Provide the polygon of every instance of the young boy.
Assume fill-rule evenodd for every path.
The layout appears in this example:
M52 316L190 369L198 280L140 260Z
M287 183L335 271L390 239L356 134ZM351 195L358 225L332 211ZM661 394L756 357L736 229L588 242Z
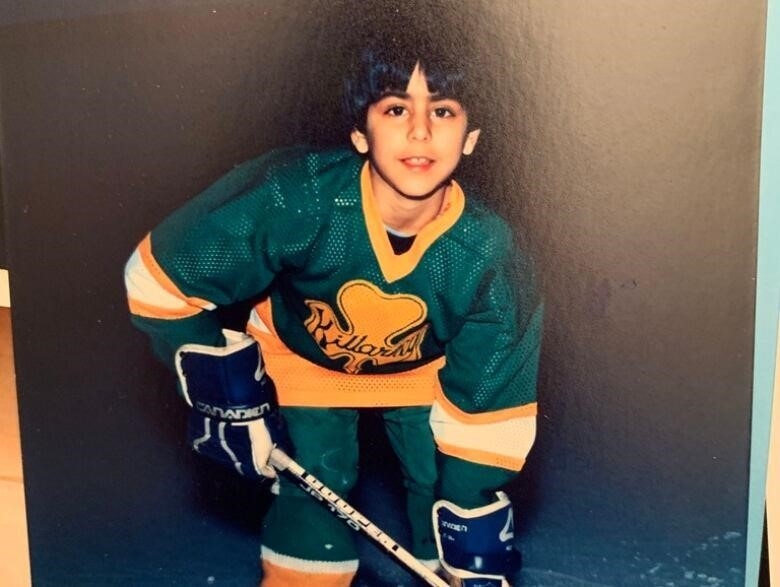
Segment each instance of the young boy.
M345 497L357 478L357 421L359 407L381 408L390 442L401 463L415 556L445 570L463 585L502 585L515 566L511 503L498 489L519 472L535 437L535 392L542 312L528 259L517 247L505 222L470 198L451 177L463 155L472 154L480 135L473 116L478 104L465 67L445 52L395 46L385 51L368 51L345 85L353 150L312 150L301 148L278 150L238 167L161 224L144 239L126 266L126 283L134 323L150 335L156 353L179 372L182 394L193 408L189 433L193 449L248 476L275 476L267 460L273 444L283 443L301 465ZM263 586L348 586L359 564L350 528L281 475L278 491L262 529ZM250 313L246 335L222 331L213 308L259 296L261 300Z

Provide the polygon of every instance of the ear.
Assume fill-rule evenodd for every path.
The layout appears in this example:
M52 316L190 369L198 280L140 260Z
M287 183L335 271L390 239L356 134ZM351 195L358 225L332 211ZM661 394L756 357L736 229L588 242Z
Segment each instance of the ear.
M368 141L366 135L357 129L353 129L350 134L350 138L353 145L357 151L361 154L368 154L369 148Z
M480 129L476 129L467 133L465 138L463 147L462 152L463 155L468 155L472 154L476 146L478 139L480 135Z

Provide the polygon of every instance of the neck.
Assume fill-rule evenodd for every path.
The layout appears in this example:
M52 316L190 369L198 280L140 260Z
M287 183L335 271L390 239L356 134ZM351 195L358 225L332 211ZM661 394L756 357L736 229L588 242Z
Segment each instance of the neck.
M445 202L449 184L442 185L428 195L421 197L411 197L403 195L372 174L371 180L373 196L381 219L385 226L396 231L411 235L415 235L439 215Z
M443 187L432 196L422 201L408 200L401 197L390 199L376 197L377 207L383 223L390 228L408 234L416 234L437 217L443 205L446 188Z

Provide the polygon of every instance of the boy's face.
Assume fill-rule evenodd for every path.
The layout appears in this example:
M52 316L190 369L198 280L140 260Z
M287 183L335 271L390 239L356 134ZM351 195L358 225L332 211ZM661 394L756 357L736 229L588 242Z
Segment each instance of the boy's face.
M352 143L359 152L370 156L374 190L391 190L396 195L411 199L424 199L441 191L463 156L472 153L479 135L479 130L467 131L467 115L462 105L456 100L430 93L425 76L417 63L404 92L391 91L368 108L365 134L355 129L351 134Z

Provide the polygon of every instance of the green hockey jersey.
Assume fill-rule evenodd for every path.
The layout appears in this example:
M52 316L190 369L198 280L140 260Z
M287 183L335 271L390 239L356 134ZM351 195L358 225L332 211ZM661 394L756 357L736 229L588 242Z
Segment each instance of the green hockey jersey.
M417 235L409 251L395 255L373 200L367 162L349 150L278 149L236 168L163 222L143 240L126 265L126 282L134 323L150 335L157 354L171 365L176 348L185 343L221 344L221 325L211 309L251 298L263 299L252 312L246 329L259 341L269 374L275 380L281 405L336 407L431 405L431 424L440 452L458 459L508 471L519 471L535 437L536 385L542 314L529 259L516 245L508 225L480 203L466 198L458 183L452 182L440 214Z

